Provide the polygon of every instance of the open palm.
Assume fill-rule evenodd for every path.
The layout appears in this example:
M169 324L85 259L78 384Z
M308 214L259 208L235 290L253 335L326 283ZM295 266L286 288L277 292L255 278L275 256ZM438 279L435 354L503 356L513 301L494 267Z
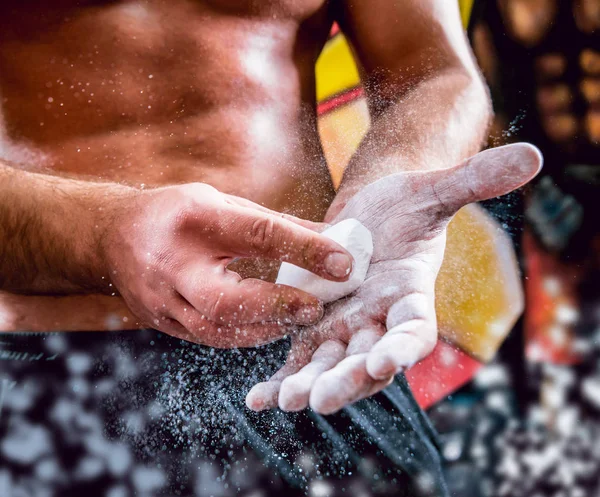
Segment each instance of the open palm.
M294 335L286 363L269 381L256 385L247 395L247 404L251 409L260 410L277 406L286 411L300 410L309 406L321 414L330 414L355 401L369 396L386 387L395 375L427 356L433 349L437 340L437 328L435 311L435 281L443 260L447 225L456 212L466 204L506 194L521 186L535 176L541 167L541 156L535 147L527 144L517 144L481 152L454 168L422 172L403 172L389 176L369 185L353 196L333 222L349 218L359 219L373 234L374 252L365 282L351 295L328 306L323 319L316 325L302 329Z

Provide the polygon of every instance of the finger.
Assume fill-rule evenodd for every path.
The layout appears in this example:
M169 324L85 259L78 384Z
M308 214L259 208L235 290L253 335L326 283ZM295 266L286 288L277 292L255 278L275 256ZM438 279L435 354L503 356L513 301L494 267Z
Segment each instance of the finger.
M394 376L390 376L389 378L381 380L376 380L371 384L371 388L354 400L356 402L363 399L363 398L367 398L383 390L389 386L394 380Z
M158 330L176 338L188 341L193 342L194 338L192 334L182 325L178 321L174 319L169 318L164 320L158 328Z
M528 182L540 171L543 161L540 151L531 144L523 143L519 143L486 150L470 158L458 166L436 172L434 187L436 196L446 209L454 213L468 203L480 201L506 194L518 188Z
M347 357L332 369L320 375L315 382L310 394L309 404L313 410L324 415L332 414L345 406L384 388L390 383L391 377L380 380L375 380L367 373L366 366L367 354L363 353Z
M209 273L203 269L189 271L179 279L178 290L183 298L210 321L229 326L267 322L280 322L286 324L308 325L318 322L323 314L323 305L317 298L303 291L284 285L279 285L252 278L242 280L236 273L222 269Z
M233 195L225 195L228 201L239 206L258 210L265 213L275 216L294 223L316 232L322 232L331 225L321 222L315 222L297 217L292 215L279 212L268 208L244 198Z
M330 369L343 359L345 355L346 345L342 342L338 340L328 340L319 346L312 356L310 363L305 366L298 372L289 376L282 381L279 393L278 402L280 408L284 411L298 411L308 407L310 391L313 384L320 374Z
M315 407L322 413L326 414L337 411L346 405L367 397L387 386L388 382L384 382L373 380L366 371L365 360L336 365L332 370L338 369L338 374L350 377L354 380L347 383L345 387L326 399L322 398L323 394L315 394ZM374 344L381 338L385 331L384 326L374 326L362 330L353 335L346 349L346 356L358 355L366 357L366 353L370 351ZM330 379L318 377L322 390L327 391L326 381L337 381L336 374L332 374Z
M422 274L419 288L402 296L391 305L387 311L386 324L387 333L373 346L367 361L367 372L376 380L384 380L415 364L431 352L435 346L437 339L437 325L436 321L434 288L435 280L432 272ZM411 277L415 279L416 273Z
M348 344L346 351L346 356L369 352L372 348L381 338L385 333L383 326L363 329L353 335Z
M352 270L353 258L345 249L331 239L295 223L254 209L233 206L230 210L222 214L211 229L218 230L220 242L226 252L225 256L254 257L285 261L308 270L328 280L339 281L347 280Z
M390 329L379 342L374 345L367 358L366 367L368 373L373 379L382 380L394 375L410 367L431 353L436 343L437 330L434 322L418 319L414 319L402 323Z
M292 346L288 355L286 362L268 381L257 384L250 390L246 397L246 404L248 408L254 411L260 411L277 407L280 387L283 380L290 375L295 373L307 364L316 346L302 342L299 338L292 342Z
M194 309L192 305L187 302L182 298L180 303L170 309L170 315L185 331L188 337L184 339L207 346L218 348L237 348L254 347L266 344L282 338L291 332L290 327L275 323L243 324L236 326L219 325L208 320L206 316Z

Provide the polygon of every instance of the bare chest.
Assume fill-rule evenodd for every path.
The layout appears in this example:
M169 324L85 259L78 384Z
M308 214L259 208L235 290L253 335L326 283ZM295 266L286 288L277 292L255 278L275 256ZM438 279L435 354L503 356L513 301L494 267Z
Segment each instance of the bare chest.
M133 18L142 19L147 16L161 15L166 23L172 15L176 17L178 12L185 12L189 15L200 15L214 17L226 15L235 18L243 18L292 20L300 23L310 18L326 7L330 0L49 0L7 0L0 3L0 24L4 25L3 33L19 32L23 34L30 30L43 29L53 24L68 21L86 14L93 14L111 18L115 22L131 22Z
M0 91L3 118L12 137L22 137L33 143L51 143L75 134L104 132L132 124L150 124L233 105L237 106L263 102L269 98L288 101L304 91L298 88L297 72L301 74L301 86L311 87L310 74L329 27L328 0L52 0L8 0L0 3Z

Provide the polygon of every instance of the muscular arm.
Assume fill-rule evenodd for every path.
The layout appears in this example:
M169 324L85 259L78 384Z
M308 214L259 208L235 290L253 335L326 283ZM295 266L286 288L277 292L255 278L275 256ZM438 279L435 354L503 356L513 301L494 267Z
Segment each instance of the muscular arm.
M215 347L254 346L277 339L287 333L287 324L314 324L323 314L322 304L313 296L292 288L250 278L244 279L226 267L234 258L261 258L289 261L330 280L343 281L348 278L352 264L351 256L335 242L319 234L321 225L271 211L242 198L224 194L206 184L196 183L140 191L111 183L105 184L76 181L15 170L0 163L0 290L32 294L100 292L119 293L132 313L143 323L184 339Z
M456 165L479 150L484 141L491 114L489 97L472 57L461 24L457 1L443 0L371 0L351 1L339 0L337 10L338 21L351 44L360 67L373 125L347 167L337 196L329 212L329 219L339 212L351 196L365 186L380 178L400 171L441 169Z
M109 213L103 207L109 197L113 204L132 189L115 184L98 184L61 178L18 170L0 162L0 260L0 289L18 293L54 294L111 291L107 280L103 278L104 266L99 248Z

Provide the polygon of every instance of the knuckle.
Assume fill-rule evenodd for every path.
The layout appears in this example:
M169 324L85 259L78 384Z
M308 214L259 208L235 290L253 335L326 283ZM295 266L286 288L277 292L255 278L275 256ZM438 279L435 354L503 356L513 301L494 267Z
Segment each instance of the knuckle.
M193 183L176 187L175 205L172 216L174 229L185 229L193 222L201 221L201 224L210 227L210 221L213 217L206 215L212 211L206 208L206 203L218 191L211 186L201 183Z
M195 207L195 203L190 199L185 199L179 202L181 203L174 210L172 217L172 226L174 231L178 231L185 230L189 226L191 222L194 218L197 211Z
M207 311L207 318L216 323L225 323L225 319L224 317L226 310L226 301L224 292L220 292L215 295L214 299L210 302Z
M313 355L313 359L317 360L325 357L329 357L332 355L338 355L342 351L346 350L346 343L339 338L334 337L328 340L327 340L321 344L317 350Z
M272 217L267 216L262 218L254 220L248 232L248 243L251 248L255 250L270 252L275 249L275 235L276 231L275 222Z
M201 200L206 198L206 197L214 194L219 193L217 189L205 183L194 182L175 187L186 197Z

